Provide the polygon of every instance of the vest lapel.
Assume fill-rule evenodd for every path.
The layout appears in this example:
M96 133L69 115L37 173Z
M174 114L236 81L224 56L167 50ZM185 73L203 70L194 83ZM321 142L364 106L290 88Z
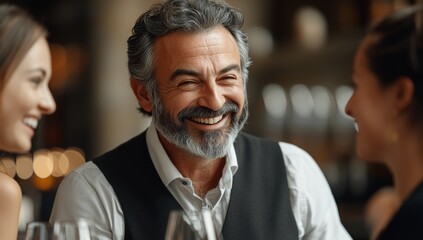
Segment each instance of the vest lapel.
M124 215L125 225L125 240L152 239L164 240L168 217L171 210L182 209L164 185L156 171L149 155L146 143L146 132L132 139L126 143L98 158L92 161L98 166L112 186L119 200Z
M262 239L298 239L298 231L290 202L290 196L287 181L285 166L280 147L278 143L272 141L260 139L246 134L241 133L235 142L235 147L238 163L238 170L234 176L229 207L223 229L223 236L225 240L230 239L253 239L257 240Z

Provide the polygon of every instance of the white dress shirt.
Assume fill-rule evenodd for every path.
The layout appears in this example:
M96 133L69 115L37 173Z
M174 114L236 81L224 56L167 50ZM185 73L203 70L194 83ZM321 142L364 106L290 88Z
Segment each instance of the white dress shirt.
M327 181L313 158L303 150L291 144L279 142L284 157L291 203L298 230L299 239L315 239L342 240L351 238L340 221L337 207ZM77 221L81 219L88 220L92 225L92 231L93 239L109 239L124 240L124 218L122 210L115 192L98 167L93 162L87 162L64 178L58 189L50 220L50 222L59 221ZM156 169L162 181L189 216L197 230L201 231L199 220L200 213L203 208L207 208L211 210L216 229L219 233L222 229L229 202L233 176L238 168L237 159L234 147L230 148L223 171L222 176L217 187L209 191L203 199L195 194L191 180L183 177L170 160L159 140L154 124L152 123L147 132L146 139L149 153ZM148 181L140 188L148 188ZM119 164L118 158L115 164Z

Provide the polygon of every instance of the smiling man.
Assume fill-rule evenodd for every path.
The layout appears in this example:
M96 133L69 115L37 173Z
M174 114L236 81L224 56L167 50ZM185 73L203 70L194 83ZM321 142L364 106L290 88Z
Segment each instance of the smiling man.
M246 87L250 62L246 35L242 32L243 16L239 11L223 2L204 0L171 0L161 4L155 5L138 19L128 40L128 66L131 77L130 83L142 113L152 116L152 123L146 131L74 171L64 179L58 190L51 218L51 222L85 218L91 221L94 239L164 239L170 211L176 209L184 210L198 235L204 237L205 230L202 224L202 210L210 210L216 232L226 240L239 239L351 239L340 222L337 207L325 178L315 162L306 152L290 144L263 139L240 132L248 117L248 105Z

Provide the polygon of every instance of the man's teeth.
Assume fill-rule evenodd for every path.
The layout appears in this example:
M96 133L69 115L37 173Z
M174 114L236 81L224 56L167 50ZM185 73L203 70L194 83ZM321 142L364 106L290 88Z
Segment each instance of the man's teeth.
M24 118L23 122L27 125L34 129L36 129L38 124L38 120L34 118Z
M213 118L193 118L194 121L200 123L205 124L209 124L209 125L218 123L223 117L223 115L218 116Z

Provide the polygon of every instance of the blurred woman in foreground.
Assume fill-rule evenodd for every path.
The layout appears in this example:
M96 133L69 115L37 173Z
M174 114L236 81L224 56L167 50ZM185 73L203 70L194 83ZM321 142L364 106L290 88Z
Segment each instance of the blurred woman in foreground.
M356 145L357 154L360 158L381 163L387 166L393 175L395 193L400 205L384 228L377 234L377 239L421 239L422 234L423 208L423 8L420 4L415 6L404 8L388 16L372 27L360 45L355 58L353 80L355 90L345 109L346 113L355 119L357 128Z

